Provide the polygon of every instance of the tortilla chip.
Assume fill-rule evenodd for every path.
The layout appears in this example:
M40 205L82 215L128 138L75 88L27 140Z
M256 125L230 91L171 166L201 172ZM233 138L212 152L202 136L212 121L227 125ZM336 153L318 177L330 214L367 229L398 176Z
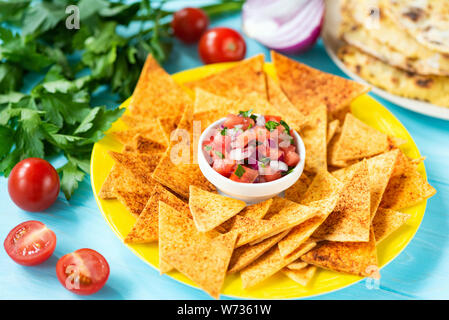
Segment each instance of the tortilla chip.
M394 169L391 176L392 178L395 177L399 176L403 174L407 171L417 171L419 165L425 158L426 157L422 157L415 159L411 159L406 156L399 148L398 150L398 154Z
M210 111L205 111L197 113L194 114L194 120L197 124L199 122L201 126L201 133L212 124L216 121L226 116L226 115L230 113L234 113L236 112L231 112L227 113L219 110L212 110Z
M130 144L125 145L124 150L124 152L130 152L145 153L152 154L157 153L161 153L165 152L166 148L166 145L164 145L154 140L146 138L139 134L137 134L132 140Z
M163 202L159 202L159 253L162 258L172 266L196 283L213 297L218 298L223 284L230 260L238 234L234 233L228 233L211 238L207 233L201 233L196 230L193 220L188 218L187 213L178 211Z
M181 116L170 116L166 117L161 117L157 118L157 121L159 126L164 133L167 141L170 141L170 137L172 132L176 130L177 126L181 119Z
M146 204L151 196L151 192L139 191L124 191L119 189L113 191L119 201L126 207L129 212L138 217L144 209Z
M154 122L154 117L176 116L181 115L186 106L191 104L191 100L187 93L180 87L164 69L160 67L155 59L150 55L148 55L137 84L131 99L129 109L132 115L137 115L142 116L142 122Z
M264 115L272 115L279 116L290 124L288 116L273 106L265 97L260 95L257 93L250 93L239 99L236 100L235 99L238 111L254 110L252 112L257 114Z
M175 269L169 264L169 263L162 259L160 259L159 264L159 270L161 275L169 272Z
M246 203L243 201L220 195L216 193L212 193L191 185L190 187L189 206L196 226L199 232L205 232L213 229L237 214L246 206Z
M332 165L334 160L351 160L364 158L373 156L389 150L389 143L387 135L371 127L349 113L346 116L341 132L338 139L329 151L329 155L331 160L330 162Z
M401 175L391 178L385 191L379 207L397 210L410 207L415 205L434 195L436 191L419 172L411 169L408 169Z
M328 124L327 131L327 145L331 141L335 134L339 131L340 127L340 121L337 119L332 121L331 120Z
M247 206L239 213L238 212L238 216L241 216L253 219L258 220L262 219L268 212L273 202L273 199L269 199L262 202L255 204ZM236 216L226 221L222 224L219 227L223 229L221 230L229 231L234 225L236 218Z
M303 197L311 183L311 179L304 173L302 173L302 174L295 184L294 184L289 188L285 191L285 199L287 199L294 202L300 203L301 198Z
M264 55L260 54L251 58L244 60L225 70L211 75L196 81L190 82L185 84L189 89L199 88L217 95L227 97L233 99L243 97L248 94L254 92L266 98L266 91L265 76L263 71Z
M327 110L332 114L349 105L352 100L368 91L369 87L350 80L345 79L307 66L271 50L271 55L276 71L280 86L291 102L305 114L309 114L313 110L319 105L323 104L327 106Z
M115 169L118 174L114 176L113 183L113 187L111 191L124 206L134 215L139 215L144 208L152 193L155 182L151 177L151 173L158 162L160 158L160 154L155 154L151 155L147 154L129 153L121 153L110 151L109 153L113 158L116 163L115 167L119 169Z
M308 266L308 264L304 262L299 259L291 263L287 266L288 269L293 270L300 270Z
M262 219L267 213L273 202L273 199L269 199L262 202L245 207L239 214L241 216L254 219Z
M400 227L410 218L410 214L408 214L388 209L379 208L373 220L373 225L376 243L380 242Z
M113 190L114 188L115 181L119 176L123 174L123 173L122 169L118 166L114 165L103 183L98 195L101 199L107 200L116 199L116 196Z
M291 279L296 282L303 286L307 286L310 282L314 276L317 269L318 268L312 265L309 265L299 270L292 270L289 268L285 268L283 269L283 273Z
M193 185L206 191L216 191L216 189L203 175L197 164L180 164L176 165L171 162L170 157L170 153L166 152L155 170L153 174L153 179L172 190L187 200L189 196L189 185Z
M136 221L136 222L124 240L125 243L147 243L159 240L158 239L158 228L159 220L158 222L159 200L169 205L177 211L185 211L190 216L190 211L187 203L184 202L159 184L156 184L154 188L153 193L150 199Z
M130 129L119 131L112 132L112 135L121 143L125 145L130 143L135 136L139 134L143 137L150 139L163 145L167 147L169 141L160 127L157 123L151 123L142 127L135 127L135 122Z
M125 191L129 188L133 187L133 190L144 192L151 192L154 185L154 181L151 177L152 172L157 165L160 159L160 154L153 154L121 153L110 151L108 152L114 160L124 171L127 175L121 176L127 180L121 190Z
M331 196L343 188L343 184L331 174L325 170L320 170L317 174L307 190L300 200L300 203L305 204L316 201L322 200Z
M112 199L116 199L116 195L114 192L114 188L118 188L124 191L130 188L139 193L140 189L133 188L132 184L125 182L130 180L126 175L123 169L120 165L114 165L105 180L103 184L99 193L100 198L109 200ZM165 146L162 145L157 142L137 134L134 138L124 144L123 153L131 152L144 153L157 153L161 151L165 150ZM125 189L124 184L127 184Z
M253 262L247 267L241 271L241 276L243 288L247 288L252 287L268 278L302 256L316 246L316 242L307 242L297 249L297 251L288 258L283 258L281 255L277 246L276 245L258 259Z
M301 135L307 152L305 162L304 170L311 173L316 173L323 169L327 169L327 113L324 105L318 105L315 109L310 111L309 118L309 126L303 129Z
M293 228L288 235L281 240L278 244L279 249L280 253L284 258L291 254L300 246L307 241L310 237L325 220L328 216L334 209L339 199L339 195L336 193L331 197L327 199L309 203L308 206L319 209L319 215L318 215L307 220Z
M218 111L226 113L226 114L231 113L236 113L236 109L235 100L226 98L222 96L206 91L200 88L195 88L194 113L194 114L201 113L209 111ZM221 118L218 116L217 120Z
M268 100L279 112L283 114L285 118L284 120L289 124L291 128L298 130L305 126L307 122L306 116L299 111L295 107L285 95L279 86L269 75L266 76L267 86Z
M346 180L341 192L339 200L334 210L323 223L315 232L313 237L320 240L341 241L360 241L364 242L369 241L370 217L370 192L368 166L365 159L353 167L350 177Z
M275 245L290 231L288 230L283 232L266 239L254 245L247 244L235 249L231 258L230 265L229 263L228 273L234 273L239 271L244 268L257 259Z
M171 141L171 144L154 171L152 175L153 179L170 189L187 200L189 196L189 186L194 185L206 191L216 191L216 188L204 177L197 164L193 163L194 158L193 154L195 150L193 140L193 105L187 107L181 119L173 136L177 138L185 138L179 142L177 140ZM179 160L179 163L173 163L171 159ZM189 154L185 156L184 151L189 149ZM178 150L181 150L182 154L180 156ZM184 141L187 139L186 134L188 134L188 141Z
M302 261L315 265L322 268L334 271L353 274L366 277L380 278L377 258L376 243L374 233L371 227L369 241L367 242L339 242L325 241L321 242L313 249L301 257Z
M373 218L377 210L392 173L394 168L395 163L399 153L399 149L397 149L384 153L366 160L368 166L370 190L370 205L371 219ZM351 166L331 173L340 180L343 181L347 178L347 174L351 172Z
M315 208L304 206L282 198L275 197L273 203L264 219L258 220L245 217L237 216L232 230L238 231L240 235L237 241L236 248L248 243L255 244L283 231L290 229L319 214L319 210ZM273 206L277 208L275 211L271 211Z
M225 117L229 114L236 114L242 111L252 110L253 113L265 115L267 114L272 115L279 116L288 122L287 117L267 101L265 97L253 92L248 94L243 97L233 100L220 96L218 96L197 88L196 91L194 109L194 121L201 121L201 128L202 130L206 128L211 124L221 118Z

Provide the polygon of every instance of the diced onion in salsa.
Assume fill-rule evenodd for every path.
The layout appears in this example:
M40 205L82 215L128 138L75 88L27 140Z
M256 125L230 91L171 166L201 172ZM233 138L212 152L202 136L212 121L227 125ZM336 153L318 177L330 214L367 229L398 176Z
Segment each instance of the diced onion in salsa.
M238 115L231 114L227 116L222 125L213 129L209 138L203 142L203 153L213 169L222 175L234 181L244 183L260 183L274 181L290 173L300 160L300 156L296 147L293 132L285 121L281 117L269 115L256 115L250 111L240 111Z

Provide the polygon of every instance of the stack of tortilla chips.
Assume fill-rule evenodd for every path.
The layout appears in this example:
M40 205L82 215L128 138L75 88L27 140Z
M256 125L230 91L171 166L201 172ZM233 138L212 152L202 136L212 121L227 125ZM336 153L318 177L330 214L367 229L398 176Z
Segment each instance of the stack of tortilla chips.
M278 82L263 72L264 59L262 55L247 59L221 72L185 85L186 91L177 84L157 64L152 57L148 58L124 119L129 125L129 130L112 133L124 145L122 153L110 152L115 163L100 192L102 199L119 199L137 220L124 241L129 244L159 242L159 266L161 274L178 269L212 296L218 298L227 274L240 272L243 288L259 285L275 273L281 272L301 285L307 286L319 268L370 277L378 277L377 243L388 236L408 219L409 215L397 211L417 204L436 192L416 170L421 160L410 160L397 146L402 141L371 128L351 114L349 106L352 100L368 91L367 86L319 71L273 52L272 57ZM218 194L214 186L205 179L194 160L193 120L200 120L202 129L227 114L252 109L255 113L279 115L301 134L307 149L305 172L297 182L285 192L285 198L277 197L249 206L242 201ZM170 156L181 142L176 139L183 133L193 140L183 150L191 150L184 160L173 164Z
M399 96L426 101L439 106L449 107L449 100L447 96L449 85L449 37L447 36L449 28L449 1L442 0L434 1L386 0L340 0L342 21L340 29L340 37L348 44L340 48L339 53L340 58L350 70L374 85Z

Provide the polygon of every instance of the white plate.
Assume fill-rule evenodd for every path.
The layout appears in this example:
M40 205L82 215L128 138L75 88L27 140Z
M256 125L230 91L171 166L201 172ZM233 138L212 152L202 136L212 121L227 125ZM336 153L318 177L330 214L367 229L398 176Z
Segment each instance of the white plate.
M449 120L449 108L442 107L432 104L412 99L405 98L392 94L369 83L348 69L338 57L337 52L339 48L343 43L337 36L338 29L341 19L339 6L340 0L326 0L326 13L324 25L322 33L322 37L325 48L328 54L335 64L345 73L350 77L357 81L370 85L374 93L389 101L409 110L429 116L447 120Z

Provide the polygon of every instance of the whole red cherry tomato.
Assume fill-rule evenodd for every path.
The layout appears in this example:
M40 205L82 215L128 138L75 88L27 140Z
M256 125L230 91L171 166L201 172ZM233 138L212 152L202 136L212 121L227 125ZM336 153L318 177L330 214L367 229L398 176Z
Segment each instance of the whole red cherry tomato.
M58 260L56 267L56 273L60 282L67 290L80 295L90 295L100 290L104 285L109 277L110 269L106 259L99 253L95 250L84 248L65 255Z
M174 13L173 18L171 25L173 29L175 36L181 40L186 43L193 43L198 41L202 35L209 25L209 21L208 17L204 11L200 9L196 8L192 8L188 7L180 10Z
M60 188L60 183L58 174L52 165L45 160L38 158L29 158L21 161L13 168L8 180L8 188L9 194L14 203L23 210L35 212L45 210L53 204L57 198Z
M199 44L199 53L202 60L205 64L234 61L238 61L244 58L246 51L246 45L242 36L236 31L232 29L223 27L210 29L202 35Z
M4 241L4 247L8 255L17 263L21 265L30 266L36 265L41 263L48 259L53 254L56 244L56 237L53 231L49 229L42 223L38 221L27 221L20 224L11 230Z

